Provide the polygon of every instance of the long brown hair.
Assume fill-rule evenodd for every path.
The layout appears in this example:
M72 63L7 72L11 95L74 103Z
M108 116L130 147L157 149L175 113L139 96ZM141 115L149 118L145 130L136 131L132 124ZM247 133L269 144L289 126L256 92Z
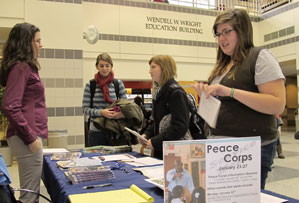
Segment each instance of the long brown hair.
M26 23L20 23L15 25L10 32L8 39L4 46L3 51L3 58L1 63L0 78L0 83L2 87L6 86L7 79L11 69L14 65L21 62L29 64L32 69L37 72L40 67L38 61L34 57L34 50L32 44L34 39L35 33L40 31L38 28L31 24L24 22Z
M98 57L97 57L95 66L97 67L98 64L100 60L102 60L108 63L113 67L113 63L112 59L110 55L106 53L101 53L103 54L98 55Z
M232 59L234 62L236 67L230 76L230 77L234 77L235 72L242 63L246 58L250 49L250 48L254 47L253 38L253 30L251 22L246 10L242 9L232 9L224 12L219 15L216 19L214 23L213 28L214 36L217 32L218 25L228 23L232 26L238 37L238 42L236 45L233 55L229 56L224 53L218 45L217 52L217 56L216 63L208 80L210 82L216 77L222 75L224 72L226 67Z

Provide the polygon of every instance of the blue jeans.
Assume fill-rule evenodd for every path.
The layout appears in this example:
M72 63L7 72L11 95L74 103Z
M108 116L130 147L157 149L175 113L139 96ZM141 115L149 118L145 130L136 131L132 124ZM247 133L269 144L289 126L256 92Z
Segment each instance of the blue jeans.
M265 189L266 180L268 175L268 172L271 171L271 166L272 166L275 155L276 149L277 141L274 141L274 142L267 145L261 147L261 189Z
M90 131L89 134L89 142L90 146L104 145L108 145L108 140L107 142L106 134L102 132L96 131Z

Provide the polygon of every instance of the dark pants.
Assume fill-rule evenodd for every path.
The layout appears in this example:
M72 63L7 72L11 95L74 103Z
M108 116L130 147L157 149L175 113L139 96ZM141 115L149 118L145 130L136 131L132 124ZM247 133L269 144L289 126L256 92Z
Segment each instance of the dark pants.
M91 146L104 145L108 145L108 143L105 133L101 132L94 131L90 131L89 134L89 145Z
M3 203L12 203L16 202L16 201L11 190L10 190L8 185L0 185L0 202Z
M274 142L269 144L261 147L261 189L265 189L266 180L268 175L268 172L271 171L271 166L272 166L275 155L276 149L277 141Z

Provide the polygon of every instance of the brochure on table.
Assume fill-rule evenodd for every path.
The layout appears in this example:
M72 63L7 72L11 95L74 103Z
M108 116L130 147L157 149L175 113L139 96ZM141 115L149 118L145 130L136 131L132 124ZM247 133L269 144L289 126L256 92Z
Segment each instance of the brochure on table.
M172 141L163 142L164 174L165 184L164 197L166 202L171 195L173 196L174 191L170 191L177 185L183 185L183 192L180 197L186 199L187 203L196 197L200 202L213 203L227 203L238 202L247 203L260 203L260 154L261 146L259 137L253 137L249 138L231 138L221 139ZM184 186L184 181L178 180L174 183L175 178L171 179L167 177L167 173L172 174L176 173L175 165L178 163L183 166L181 169L186 177ZM186 182L188 174L192 177L192 181Z

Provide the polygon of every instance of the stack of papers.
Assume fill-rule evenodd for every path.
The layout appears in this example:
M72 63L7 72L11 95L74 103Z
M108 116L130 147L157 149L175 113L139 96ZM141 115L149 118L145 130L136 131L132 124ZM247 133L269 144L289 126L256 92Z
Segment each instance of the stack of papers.
M59 161L66 160L74 160L80 158L82 154L81 152L63 152L59 153L54 153L51 157L50 159L53 160L61 160Z
M44 155L48 155L56 153L64 153L69 152L67 149L63 148L43 148L43 153Z
M56 163L58 167L65 169L67 168L78 167L83 167L98 166L102 166L102 161L98 159L90 159L87 157L83 157L85 158L81 158L73 160L59 161Z

